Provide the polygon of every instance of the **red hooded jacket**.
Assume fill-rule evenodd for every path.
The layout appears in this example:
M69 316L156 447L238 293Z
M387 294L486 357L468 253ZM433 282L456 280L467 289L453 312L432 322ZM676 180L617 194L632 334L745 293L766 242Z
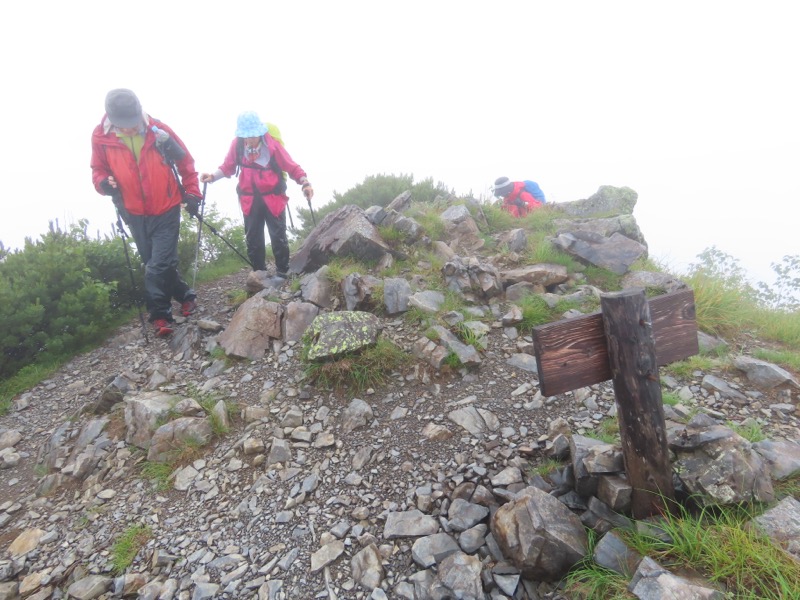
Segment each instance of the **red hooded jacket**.
M166 132L186 151L185 157L175 163L186 193L201 197L194 160L179 137L164 123L145 115L146 126L143 146L137 163L133 153L117 136L105 115L92 134L92 149L91 164L93 185L102 194L101 182L113 175L121 192L126 210L133 215L161 215L182 202L181 192L171 167L165 161L155 143L155 135L150 128L154 125Z
M279 216L288 202L288 196L281 193L275 193L275 189L282 180L282 175L269 168L249 168L245 166L240 169L237 188L241 209L245 215L250 215L255 189L264 198L264 202L274 216ZM271 157L282 171L286 172L298 184L300 179L307 176L305 171L295 162L281 144L268 134L264 134L263 141ZM219 168L226 177L231 177L239 166L238 147L238 138L234 138L223 163ZM242 157L242 162L246 165L248 160Z
M542 206L542 203L532 196L529 192L525 191L525 186L524 182L514 182L512 192L507 195L503 201L502 208L508 211L515 217L523 217L533 210Z

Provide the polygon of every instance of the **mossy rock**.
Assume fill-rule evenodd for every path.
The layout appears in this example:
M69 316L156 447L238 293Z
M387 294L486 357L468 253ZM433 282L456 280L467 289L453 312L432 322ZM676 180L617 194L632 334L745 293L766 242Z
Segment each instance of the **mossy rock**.
M381 327L379 319L371 313L360 311L342 311L330 313L324 313L317 316L306 331L304 338L306 360L332 359L376 344Z

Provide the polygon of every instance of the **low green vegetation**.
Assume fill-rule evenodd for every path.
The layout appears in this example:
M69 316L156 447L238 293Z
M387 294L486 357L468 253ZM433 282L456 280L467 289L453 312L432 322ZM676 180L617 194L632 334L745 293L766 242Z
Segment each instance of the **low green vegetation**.
M379 338L376 344L359 352L355 352L333 360L306 361L305 376L323 388L359 393L369 388L373 388L387 382L393 373L400 369L411 361L411 356L387 338Z
M172 464L156 462L146 461L141 463L140 470L142 477L149 481L152 485L154 490L158 492L163 492L171 488L171 476L174 470L174 466Z
M77 354L95 347L106 339L115 328L135 318L142 306L143 270L136 248L129 235L125 240L115 233L92 237L88 233L86 220L81 220L66 231L52 221L48 231L37 239L27 238L24 248L10 252L0 247L0 335L0 382L0 411L8 410L7 401L30 381L57 369ZM197 220L182 221L178 247L179 268L187 280L206 281L242 268L242 261L216 236L203 234L198 247ZM227 220L218 218L215 209L209 208L204 219L244 250L244 235L241 228L230 227Z
M429 203L413 202L408 212L408 216L417 221L431 240L437 241L444 241L446 236L444 221L440 217L441 209Z
M552 312L549 306L540 295L529 294L524 296L518 303L522 312L522 321L517 328L524 332L529 332L533 327L547 323L552 321Z
M574 258L552 245L544 234L540 233L529 238L527 249L523 257L523 264L551 264L560 265L566 267L568 271L573 273L585 271L586 267L578 263Z
M748 525L756 514L746 507L703 509L697 512L681 507L675 515L670 515L660 524L672 543L643 535L633 535L629 541L640 553L649 555L662 564L697 570L711 581L721 583L738 598L767 599L800 599L800 588L796 585L800 578L800 564L755 528Z
M693 512L686 508L677 507L675 515L667 515L658 523L670 542L633 531L617 531L629 545L642 555L649 556L668 569L685 573L693 572L722 587L730 598L753 600L800 600L800 564L755 528L748 525L755 514L744 507L705 509ZM634 598L626 590L630 578L600 567L592 562L590 553L585 562L567 576L567 590L578 598L593 599L620 598Z
M224 348L220 346L215 346L209 354L209 358L214 361L219 360L224 360L226 363L226 365L233 362L233 358L229 357Z
M508 212L504 210L497 204L485 204L481 207L487 223L486 233L497 233L518 227L520 222ZM472 207L471 212L473 218L477 218L476 210ZM478 217L477 222L482 221Z
M228 300L233 307L238 307L240 306L249 299L250 295L245 289L237 288L239 289L232 289L227 292L227 296Z
M410 191L413 200L422 203L431 203L440 195L448 195L452 193L442 182L434 183L432 178L415 181L413 175L378 174L365 177L364 181L343 193L334 192L331 201L320 205L314 211L317 223L321 222L324 217L347 205L354 205L364 209L374 206L386 207L393 200L403 192ZM301 207L296 211L299 219L296 223L302 222L302 227L298 227L298 237L304 238L310 233L314 225L310 210Z
M417 261L413 267L414 271L428 278L431 282L438 281L441 275L445 262L443 258L437 254L428 250L423 249L415 254Z
M480 336L470 327L462 322L456 325L456 334L460 341L477 349L484 347L484 342Z
M334 257L327 265L326 277L330 283L339 287L346 277L354 273L358 273L362 275L368 274L374 267L374 265L359 261L349 257Z
M404 321L410 325L418 325L428 327L433 323L435 316L417 307L410 307L408 311L403 314Z
M800 474L795 475L795 476L774 482L773 484L776 500L779 501L787 497L792 497L800 501Z
M741 424L730 422L726 425L738 434L752 443L760 442L768 438L767 437L761 425L753 419L748 419L747 421Z
M113 572L118 575L123 574L133 562L139 552L147 543L152 537L152 532L150 528L144 525L132 525L125 530L115 541L112 545L110 551L110 561Z
M796 351L756 348L752 351L752 355L756 358L777 364L785 368L800 372L800 352Z
M0 380L0 415L6 414L10 409L13 397L31 388L54 373L69 360L72 356L63 356L44 363L33 363L24 367L13 376L4 380Z
M722 367L720 361L709 356L705 355L694 355L689 358L666 365L664 370L678 377L686 379L695 377L695 372L707 373L716 368Z
M443 314L451 312L457 312L462 313L467 307L467 303L461 295L454 291L449 289L446 289L442 292L444 296L444 301L439 309L439 314Z
M606 292L618 291L622 289L622 277L608 270L592 266L587 266L584 271L584 275L591 284Z
M662 391L662 403L669 406L675 406L681 403L681 399L679 397L675 392L669 391Z
M463 364L458 356L454 351L449 351L443 362L443 365L451 369L456 370L463 368Z
M627 588L630 578L600 566L593 561L592 556L596 545L599 540L598 536L593 530L589 530L589 551L585 559L567 575L565 582L565 590L569 593L570 597L582 600L630 600L635 599L634 595L628 592Z
M792 349L800 349L800 256L784 256L782 263L772 263L777 280L770 286L762 281L756 288L749 282L744 271L739 265L738 260L712 246L698 256L699 262L693 265L684 279L694 292L698 327L706 332L723 337L734 337L743 332L748 332L764 340L779 342L787 345Z
M398 229L392 226L387 226L381 225L377 227L380 238L391 247L397 247L405 241L405 234Z
M563 467L563 463L553 458L548 458L537 465L530 467L529 472L530 475L537 475L542 477L546 477L551 473Z
M228 425L235 413L234 409L226 402L222 401L222 407L223 415L218 414L215 408L220 400L213 396L205 395L197 398L198 402L204 410L211 426L212 431L215 436L220 437L225 435L229 429Z
M587 436L597 439L607 444L611 444L618 443L620 439L619 423L616 417L603 419L595 430L587 432Z

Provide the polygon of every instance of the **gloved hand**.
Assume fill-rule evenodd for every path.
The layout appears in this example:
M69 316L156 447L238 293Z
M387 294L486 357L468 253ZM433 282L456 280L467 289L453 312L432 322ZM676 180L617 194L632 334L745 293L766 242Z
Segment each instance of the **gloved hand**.
M191 194L187 194L184 198L184 202L186 210L190 216L194 217L198 217L199 209L202 199L196 196Z
M105 195L113 196L118 194L118 189L110 184L109 178L107 178L101 182L100 186L102 190Z

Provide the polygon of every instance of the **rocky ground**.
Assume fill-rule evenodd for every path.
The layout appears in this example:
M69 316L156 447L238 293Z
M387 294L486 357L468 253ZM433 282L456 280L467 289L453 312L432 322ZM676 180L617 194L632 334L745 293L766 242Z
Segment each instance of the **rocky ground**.
M136 319L103 346L80 357L16 400L10 413L0 417L0 433L18 432L17 463L2 471L0 501L0 581L14 582L27 598L67 597L120 597L125 590L146 598L412 598L422 561L408 522L387 526L388 514L417 509L432 517L436 531L454 533L446 514L456 488L468 481L501 491L517 489L534 479L533 469L547 458L543 448L553 423L562 417L574 433L590 431L615 410L610 382L549 398L539 395L535 372L508 363L519 347L495 322L480 368L474 372L441 371L417 362L390 376L390 384L358 395L319 389L304 379L298 344L278 344L262 360L232 362L219 373L208 371L213 362L203 349L215 335L207 330L191 355L177 355L166 339L152 339L144 345ZM108 414L106 457L83 485L64 483L43 496L36 493L47 470L37 463L56 430L66 424L73 432L97 416L87 411L114 377L123 375L143 390L160 372L164 389L188 397L214 394L235 408L229 431L184 457L169 489L158 491L142 472L146 454L126 443L120 403ZM800 440L797 413L769 408L797 404L793 396L752 393L748 405L731 402L699 386L704 373L696 372L690 381L667 376L666 383L691 405L722 419L758 418L774 438ZM247 272L241 271L219 281L199 286L199 310L183 328L204 319L226 326L234 312L229 293L243 289ZM488 598L557 598L561 593L555 584L535 584L498 569L483 579ZM111 547L123 532L142 523L153 534L122 578L112 572ZM457 538L462 549L487 564L502 563L485 521L469 525ZM384 333L408 350L422 333L402 318L384 319ZM744 393L750 391L741 373L716 373ZM473 407L484 422L450 418L454 410ZM30 544L25 553L14 552L11 542ZM0 598L14 598L13 590L6 586ZM30 539L18 542L23 531Z

